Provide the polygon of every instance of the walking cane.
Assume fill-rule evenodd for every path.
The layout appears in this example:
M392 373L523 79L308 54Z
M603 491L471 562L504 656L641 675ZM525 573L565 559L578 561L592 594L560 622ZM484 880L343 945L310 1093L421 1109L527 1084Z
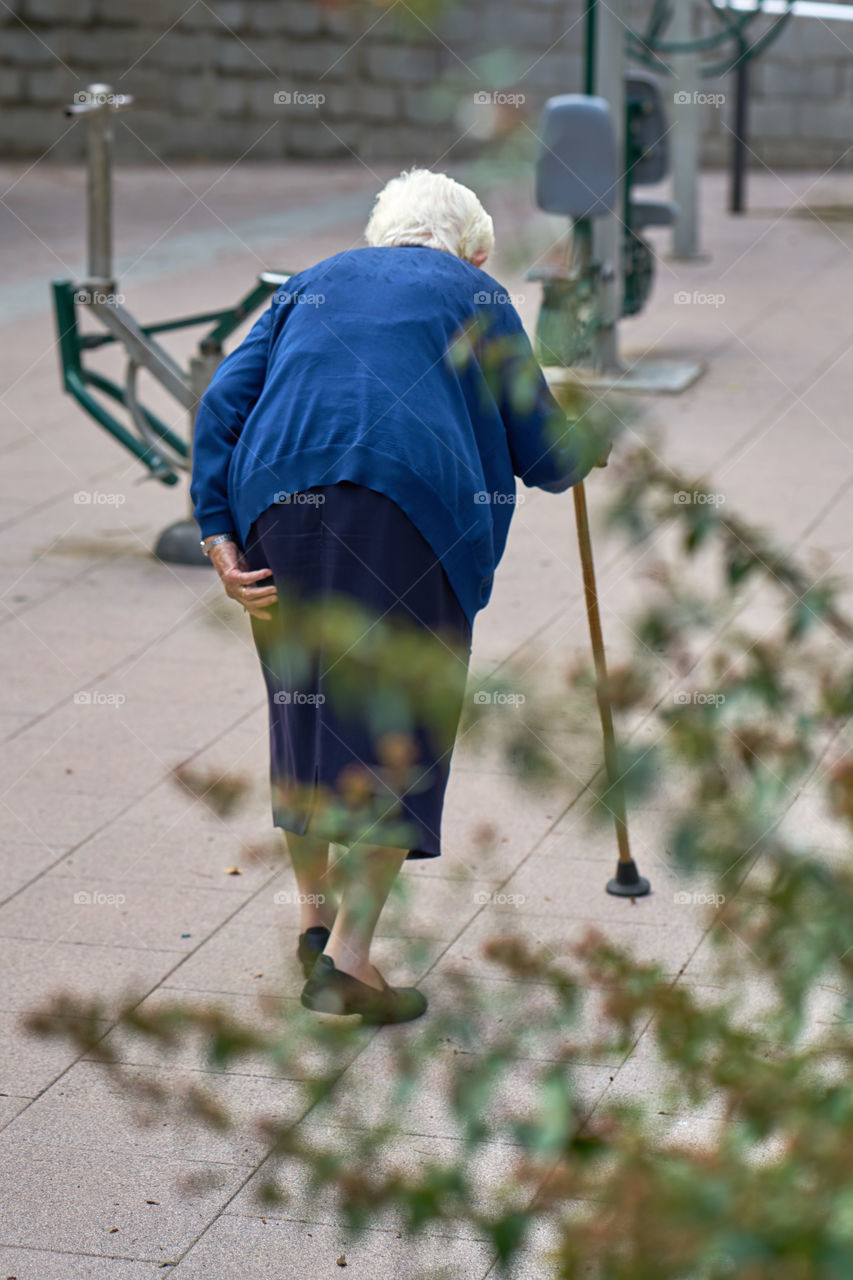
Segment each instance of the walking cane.
M610 789L608 801L615 823L618 850L617 875L606 884L607 892L616 896L635 897L650 893L650 882L640 875L630 852L623 789L619 774L611 709L607 687L607 671L597 592L585 492L582 480L573 487L576 521L587 615L596 676L596 694L603 734L605 769Z

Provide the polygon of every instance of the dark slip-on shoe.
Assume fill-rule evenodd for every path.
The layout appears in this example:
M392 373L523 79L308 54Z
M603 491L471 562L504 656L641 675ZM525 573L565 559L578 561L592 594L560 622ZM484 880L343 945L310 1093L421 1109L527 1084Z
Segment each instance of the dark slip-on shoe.
M318 957L322 953L330 935L330 930L324 926L312 926L298 936L298 958L307 979L310 975Z
M407 1022L421 1016L427 1008L427 999L418 989L410 987L392 988L383 979L384 987L379 990L336 968L331 957L321 953L301 994L302 1005L316 1012L339 1014L360 1014L363 1022L376 1025Z

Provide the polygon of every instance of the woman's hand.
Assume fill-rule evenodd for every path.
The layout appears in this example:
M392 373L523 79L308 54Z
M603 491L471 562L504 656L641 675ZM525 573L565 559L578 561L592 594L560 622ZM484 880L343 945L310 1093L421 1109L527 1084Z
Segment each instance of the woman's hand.
M269 569L250 570L235 542L222 542L211 549L210 558L223 584L227 595L240 603L255 618L268 619L272 616L268 608L277 602L277 593ZM258 586L259 579L268 579Z

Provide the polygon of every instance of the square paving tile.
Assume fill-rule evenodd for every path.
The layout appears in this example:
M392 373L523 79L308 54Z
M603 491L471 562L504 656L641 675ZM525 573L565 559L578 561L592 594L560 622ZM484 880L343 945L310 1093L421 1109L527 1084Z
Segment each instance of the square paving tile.
M70 1066L80 1055L79 1050L68 1040L42 1037L26 1030L23 1024L23 1012L0 1012L0 1094L21 1095L32 1098L39 1094ZM102 1020L98 1025L105 1034L111 1024Z
M124 1028L113 1028L105 1041L121 1063L156 1066L168 1070L222 1071L226 1074L295 1079L311 1078L322 1072L341 1070L378 1031L374 1028L348 1025L348 1042L334 1038L328 1043L317 1034L320 1018L302 1006L297 998L260 993L252 995L201 992L162 986L140 1004L140 1012L153 1011L164 1006L178 1006L188 1011L219 1012L242 1027L269 1038L270 1052L256 1052L232 1058L224 1068L212 1063L207 1050L211 1042L209 1035L184 1029L177 1043L167 1048Z
M63 1148L166 1159L185 1159L253 1167L265 1154L269 1143L255 1128L257 1120L270 1116L299 1118L305 1109L302 1088L294 1081L218 1073L130 1066L123 1070L123 1083L119 1083L102 1064L84 1060L73 1065L67 1073L4 1129L5 1137L25 1147L42 1141ZM220 1132L197 1119L185 1117L180 1106L151 1099L144 1090L146 1080L162 1086L171 1097L192 1089L209 1097L234 1118L233 1130Z
M456 1117L449 1095L452 1081L485 1061L485 1055L466 1054L449 1047L420 1061L413 1070L414 1083L409 1094L400 1094L403 1083L393 1043L377 1037L348 1068L329 1098L317 1104L303 1122L308 1130L318 1123L357 1128L379 1123L392 1114L398 1117L401 1132L458 1139L462 1137L461 1121ZM506 1064L500 1071L493 1090L482 1105L490 1125L490 1139L497 1142L512 1141L512 1125L538 1110L541 1078L549 1069L549 1062L521 1057ZM605 1066L578 1066L564 1072L580 1112L589 1111L611 1082L613 1073Z
M378 1180L396 1170L412 1180L422 1174L428 1165L451 1166L461 1164L466 1168L471 1188L470 1208L477 1213L498 1213L501 1204L524 1205L526 1193L514 1180L514 1172L523 1153L514 1145L495 1141L467 1152L461 1142L445 1137L401 1135L369 1153L360 1131L329 1125L312 1124L306 1139L314 1151L330 1151L345 1160L343 1169L363 1169ZM278 1161L267 1161L229 1206L229 1211L268 1218L343 1226L344 1220L335 1189L327 1184L313 1191L305 1162L291 1156ZM471 1239L487 1239L481 1228L467 1219L446 1216L429 1227L430 1234L453 1235ZM371 1228L405 1232L405 1219L396 1205L371 1218ZM259 1193L271 1180L284 1198L280 1203L264 1203Z
M449 970L488 977L507 977L507 968L481 954L483 945L491 939L521 937L533 950L542 950L550 962L576 969L572 948L588 934L592 923L588 917L536 914L520 910L508 910L502 906L484 906L459 939L450 945L436 966L435 973L440 974ZM675 975L685 966L701 942L703 935L702 927L681 922L665 926L652 922L640 923L639 914L626 905L627 917L620 921L595 921L595 929L610 941L626 949L643 962L657 961L665 974Z
M611 1046L614 1039L612 1029L603 1019L600 998L596 992L581 988L574 1008L563 1003L546 984L514 981L507 978L464 977L460 984L450 980L445 970L436 968L418 984L429 1000L429 1011L424 1019L411 1025L407 1038L415 1048L422 1037L431 1037L430 1014L443 1022L443 1043L462 1052L482 1052L503 1047L521 1059L563 1060L562 1055L572 1045L572 1061L584 1065L618 1067L628 1052ZM592 1050L601 1040L607 1040L607 1052Z
M223 824L202 824L188 820L162 831L145 824L120 819L84 842L62 859L57 868L58 873L91 881L120 880L127 884L216 889L245 896L260 887L278 871L282 861L275 856L276 845L272 842L265 846L268 851L262 860L254 857L255 844L242 839Z
M171 1274L178 1280L205 1280L237 1270L242 1280L326 1280L338 1272L338 1259L344 1259L347 1267L374 1280L398 1280L405 1275L420 1280L484 1280L493 1260L493 1252L482 1242L445 1236L410 1239L389 1231L370 1231L358 1239L340 1228L322 1224L285 1221L227 1213L217 1219Z
M155 1263L176 1261L246 1180L246 1169L233 1165L219 1165L191 1159L180 1161L147 1158L127 1152L120 1154L30 1141L23 1151L17 1139L7 1129L0 1137L0 1241L7 1248L22 1246L32 1249L144 1260Z
M0 937L89 945L108 945L118 948L148 949L189 952L231 915L239 906L239 896L221 889L192 888L150 883L129 882L118 878L100 879L62 875L54 872L41 877L0 909Z
M0 1272L7 1276L13 1276L18 1280L157 1280L164 1275L164 1269L157 1262L140 1262L117 1257L101 1257L79 1253L66 1253L10 1247L0 1247Z
M179 963L183 953L176 951L90 945L0 937L0 966L4 974L4 982L0 988L0 1007L6 1010L35 1009L60 992L69 993L81 998L111 1001L145 994Z

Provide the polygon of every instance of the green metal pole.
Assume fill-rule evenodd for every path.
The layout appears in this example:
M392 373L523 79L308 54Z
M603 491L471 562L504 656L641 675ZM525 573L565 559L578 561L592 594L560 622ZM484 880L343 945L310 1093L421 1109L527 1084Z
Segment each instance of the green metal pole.
M585 13L585 43L584 94L590 96L595 94L596 39L596 8L597 0L586 0Z
M748 65L749 61L749 49L744 40L738 39L738 55L734 70L735 85L734 124L732 135L730 189L729 211L734 214L742 214L745 208L745 183L747 152L747 130L749 83Z

